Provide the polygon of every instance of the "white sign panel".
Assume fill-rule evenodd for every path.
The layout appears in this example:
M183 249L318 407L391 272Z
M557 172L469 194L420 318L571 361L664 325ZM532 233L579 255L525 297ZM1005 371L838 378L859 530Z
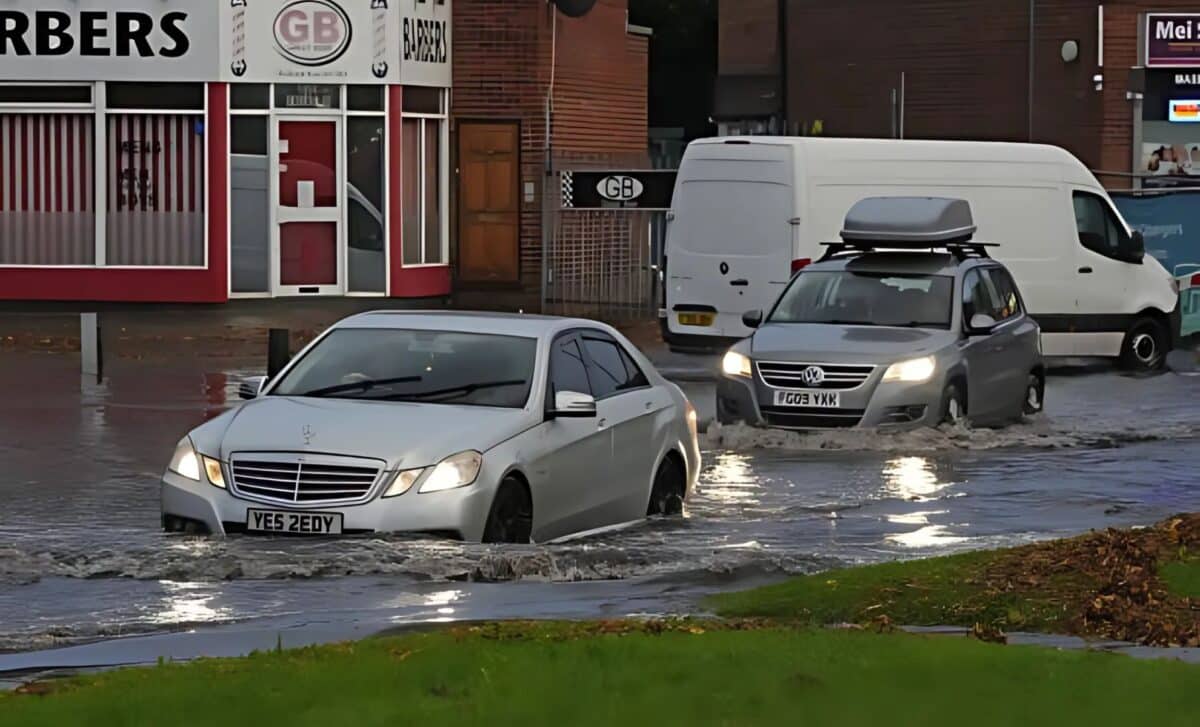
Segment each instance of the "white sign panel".
M398 55L399 15L389 8L389 0L219 0L221 4L221 34L222 78L229 81L300 83L390 83L398 80Z
M213 40L219 29L218 7L211 0L0 0L0 81L197 81L214 80L219 56Z
M451 0L391 0L392 6L399 10L401 35L400 52L400 82L406 85L445 87L451 86L451 23L452 13Z

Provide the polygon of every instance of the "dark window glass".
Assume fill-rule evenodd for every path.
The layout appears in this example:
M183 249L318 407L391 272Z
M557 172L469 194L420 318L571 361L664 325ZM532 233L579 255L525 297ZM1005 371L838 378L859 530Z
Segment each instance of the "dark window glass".
M0 103L54 103L71 104L92 103L92 88L88 86L10 86L0 85Z
M384 87L378 86L352 85L347 88L347 105L350 110L361 111L384 111Z
M1001 321L1019 315L1022 311L1019 297L1015 283L1007 271L999 268L988 268L986 273L991 283L999 302L998 315L995 320Z
M410 113L441 114L443 112L441 106L442 90L438 88L433 88L413 86L406 86L403 90L403 111Z
M620 352L625 364L629 378L629 388L644 388L650 385L648 379L629 353L622 347Z
M562 392L572 392L584 394L590 394L591 390L583 359L578 344L574 338L566 338L556 342L553 347L551 357L551 398Z
M341 109L340 86L334 85L306 84L275 84L275 107L279 109L311 108L316 109Z
M386 257L384 236L386 211L384 194L385 117L349 117L346 128L347 172L349 284L353 292L386 292Z
M607 337L588 335L582 339L589 358L588 374L594 396L599 399L647 385L645 379L630 358L615 341Z
M204 85L199 83L115 83L111 82L106 85L106 98L109 109L158 109L181 110L202 110L204 106Z
M270 92L268 84L232 84L230 94L230 103L232 109L265 109L269 108Z
M963 302L964 320L968 322L974 315L985 315L1000 321L1000 307L990 284L979 270L971 270L964 280L964 297Z
M824 323L850 325L950 328L953 293L953 279L947 276L911 274L871 273L850 271L800 273L788 287L770 318L771 323Z
M278 385L271 395L415 402L435 404L520 408L527 402L533 379L537 342L529 338L441 331L386 329L340 329L331 333L306 354Z
M268 120L266 116L238 116L232 121L231 150L232 154L267 156L268 137L267 128Z
M1074 208L1080 244L1091 251L1110 258L1120 259L1122 251L1128 243L1127 236L1109 207L1099 196L1083 193L1075 193L1073 197Z

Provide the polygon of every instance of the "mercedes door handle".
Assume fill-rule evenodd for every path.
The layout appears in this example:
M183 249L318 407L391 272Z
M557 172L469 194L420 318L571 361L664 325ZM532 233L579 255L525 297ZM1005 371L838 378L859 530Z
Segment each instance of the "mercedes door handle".
M738 279L731 281L731 285L735 287L748 287L749 283L748 279Z
M606 428L607 426L607 420L605 419L600 419L598 423L598 429L602 430Z
M1078 273L1083 274L1091 274L1094 272L1092 267L1082 267L1078 269Z

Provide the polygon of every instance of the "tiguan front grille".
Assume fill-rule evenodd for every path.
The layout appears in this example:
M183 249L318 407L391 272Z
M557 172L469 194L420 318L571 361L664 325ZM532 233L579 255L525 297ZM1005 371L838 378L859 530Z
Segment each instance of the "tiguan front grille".
M759 373L765 383L772 387L786 389L804 389L849 390L857 388L867 381L876 368L874 365L849 365L779 362L757 362Z

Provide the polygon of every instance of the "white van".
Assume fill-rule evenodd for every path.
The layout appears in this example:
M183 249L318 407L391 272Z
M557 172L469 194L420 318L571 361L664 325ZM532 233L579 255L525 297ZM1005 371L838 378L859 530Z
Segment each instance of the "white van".
M793 274L823 254L821 243L837 241L846 213L855 202L873 196L932 196L968 199L979 229L975 239L1000 245L992 253L1015 274L1029 309L1042 326L1045 355L1118 357L1130 367L1158 367L1179 332L1177 283L1158 261L1145 255L1141 235L1132 233L1095 177L1072 154L1053 146L1005 143L753 137L699 140L688 147L679 170L666 242L664 334L673 349L711 349L751 335L741 316L751 309L769 309Z

